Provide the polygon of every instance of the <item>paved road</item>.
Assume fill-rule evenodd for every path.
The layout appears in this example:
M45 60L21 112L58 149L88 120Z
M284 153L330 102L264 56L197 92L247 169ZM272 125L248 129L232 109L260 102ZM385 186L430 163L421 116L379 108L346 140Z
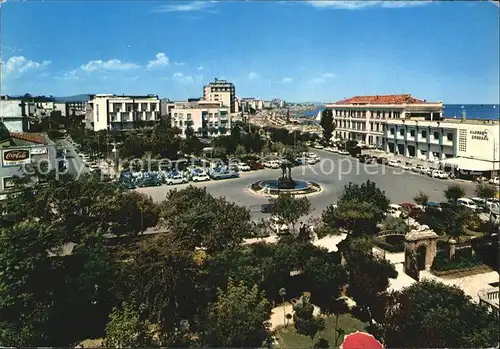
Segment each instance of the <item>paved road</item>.
M355 159L324 151L319 150L315 152L321 157L321 162L311 166L297 167L292 170L292 178L318 182L325 190L321 193L308 196L313 208L312 217L319 216L324 209L341 196L344 186L351 182L361 184L369 179L375 182L386 194L393 203L410 202L418 191L422 190L429 195L430 201L440 201L444 199L443 191L452 183L457 183L463 186L468 196L473 196L475 185L471 183L449 180L441 180L403 170L380 165L367 165L360 163ZM257 219L266 216L259 212L260 205L267 202L267 198L250 192L248 188L254 181L277 178L282 174L280 170L266 169L254 172L242 173L240 178L192 184L196 186L205 186L209 192L216 196L222 196L233 202L249 207L252 211L253 218ZM167 192L173 188L182 189L188 185L179 185L174 187L167 186L143 188L136 189L149 195L156 201L160 201L164 199Z
M61 140L59 143L63 148L67 149L66 158L68 165L68 172L76 176L89 172L88 168L84 165L82 159L78 155L73 145L69 141L65 140Z

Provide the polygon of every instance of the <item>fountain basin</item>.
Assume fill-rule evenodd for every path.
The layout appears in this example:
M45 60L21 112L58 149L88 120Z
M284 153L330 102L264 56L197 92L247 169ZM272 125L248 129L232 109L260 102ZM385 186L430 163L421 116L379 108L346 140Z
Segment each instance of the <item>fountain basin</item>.
M307 181L299 180L294 180L294 188L287 189L279 188L279 179L269 179L255 182L251 185L251 189L253 192L260 193L266 195L276 195L279 193L289 193L295 195L305 195L315 193L321 191L322 189L320 185L316 183Z

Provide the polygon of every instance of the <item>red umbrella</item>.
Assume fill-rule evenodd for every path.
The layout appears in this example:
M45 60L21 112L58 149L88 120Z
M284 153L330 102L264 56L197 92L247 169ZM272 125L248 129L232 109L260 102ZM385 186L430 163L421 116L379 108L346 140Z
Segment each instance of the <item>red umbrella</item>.
M363 332L357 332L346 335L343 342L340 346L340 349L384 349L383 345L370 334Z

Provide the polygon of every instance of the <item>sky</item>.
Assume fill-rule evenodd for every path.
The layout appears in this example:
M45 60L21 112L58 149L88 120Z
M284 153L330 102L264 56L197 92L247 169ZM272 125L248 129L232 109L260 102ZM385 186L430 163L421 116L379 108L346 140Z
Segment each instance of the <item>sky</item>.
M277 98L297 102L312 101L331 102L352 96L409 93L418 98L451 104L480 103L499 103L499 41L499 7L491 2L387 1L179 1L75 1L71 0L41 1L0 0L1 73L1 93L14 95L27 93L60 96L91 93L137 94L154 94L174 100L201 97L203 85L217 78L230 80L235 84L237 96L267 99Z

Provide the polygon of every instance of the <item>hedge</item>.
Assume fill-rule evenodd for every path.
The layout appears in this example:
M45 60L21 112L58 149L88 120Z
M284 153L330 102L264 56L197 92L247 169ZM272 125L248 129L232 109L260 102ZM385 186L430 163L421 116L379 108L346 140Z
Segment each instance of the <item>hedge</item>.
M466 270L481 266L483 265L483 262L475 257L459 256L451 260L443 256L444 255L437 254L433 262L431 269L439 272L440 271L462 270Z
M373 242L377 246L386 251L392 253L404 252L405 248L404 245L404 241L400 244L395 244L393 245L388 243L381 238L375 238Z

